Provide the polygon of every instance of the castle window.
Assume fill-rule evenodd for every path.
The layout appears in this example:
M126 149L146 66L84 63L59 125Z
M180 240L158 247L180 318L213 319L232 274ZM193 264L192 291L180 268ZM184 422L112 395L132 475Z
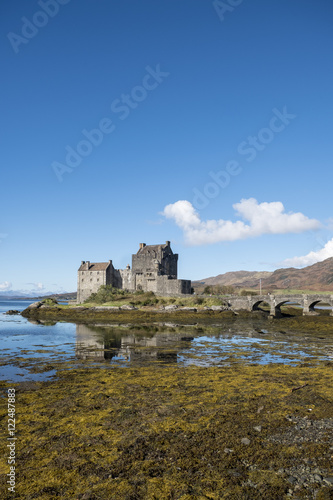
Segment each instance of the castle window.
M90 278L90 282L92 282L92 278Z
M99 282L99 278L97 278L97 282Z
M84 279L82 277L82 282L84 282Z
M92 272L90 272L90 275L92 275Z

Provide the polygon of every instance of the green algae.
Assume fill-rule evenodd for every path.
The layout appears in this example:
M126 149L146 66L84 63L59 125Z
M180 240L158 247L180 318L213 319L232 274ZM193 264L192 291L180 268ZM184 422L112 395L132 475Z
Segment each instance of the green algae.
M284 365L216 367L183 367L176 365L158 365L136 368L116 368L108 370L84 369L60 370L56 381L33 384L33 388L16 383L17 472L18 477L16 498L29 500L35 498L151 500L170 499L284 499L290 486L287 476L277 471L303 462L305 458L314 459L319 467L331 470L332 456L329 440L320 443L284 444L270 441L271 436L294 427L285 417L291 414L317 421L332 416L333 406L332 388L333 384L332 363L288 367ZM330 487L317 486L317 498L332 498ZM0 470L2 477L1 491L6 492L5 477L7 466L3 461ZM311 498L304 487L298 491L298 498ZM1 408L1 422L6 422L6 411ZM251 440L249 446L242 443L244 438ZM253 428L260 425L261 433ZM4 499L13 497L4 493Z

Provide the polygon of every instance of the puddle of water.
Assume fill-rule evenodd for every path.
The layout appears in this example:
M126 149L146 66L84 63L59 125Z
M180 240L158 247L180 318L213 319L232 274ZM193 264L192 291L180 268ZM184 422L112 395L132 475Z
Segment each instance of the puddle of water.
M51 378L56 375L56 369L41 373L30 373L28 369L18 367L12 364L8 364L4 366L0 366L0 380L4 380L12 382L28 381L43 381Z

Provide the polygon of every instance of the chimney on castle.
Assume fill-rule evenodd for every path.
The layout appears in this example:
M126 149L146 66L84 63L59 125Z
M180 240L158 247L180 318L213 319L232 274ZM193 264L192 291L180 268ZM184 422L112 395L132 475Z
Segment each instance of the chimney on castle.
M147 245L145 243L140 243L140 249L142 249Z
M167 240L166 242L166 246L170 246L170 241Z

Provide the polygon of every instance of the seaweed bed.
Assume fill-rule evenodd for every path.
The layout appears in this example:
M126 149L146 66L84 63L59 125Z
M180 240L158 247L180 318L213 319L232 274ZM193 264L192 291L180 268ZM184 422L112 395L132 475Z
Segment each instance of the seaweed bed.
M333 434L332 362L319 364L279 365L236 365L228 367L182 367L178 365L152 365L147 367L102 369L88 368L70 369L65 362L54 381L3 385L0 396L5 397L7 387L16 387L17 487L15 499L112 499L117 500L156 499L262 499L307 498L320 500L333 498ZM14 498L12 493L6 494L7 464L3 461L0 469L2 498ZM6 408L2 404L1 419L5 429L7 417Z

